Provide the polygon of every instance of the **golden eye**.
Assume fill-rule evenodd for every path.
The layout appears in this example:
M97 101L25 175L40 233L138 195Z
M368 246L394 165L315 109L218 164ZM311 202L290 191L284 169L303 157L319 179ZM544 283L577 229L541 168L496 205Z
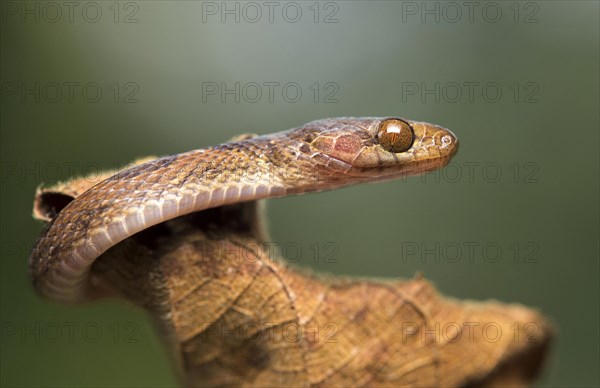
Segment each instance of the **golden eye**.
M399 153L407 151L412 146L414 139L413 131L410 125L405 121L398 119L386 119L381 122L378 130L377 137L379 143L386 151L390 152Z

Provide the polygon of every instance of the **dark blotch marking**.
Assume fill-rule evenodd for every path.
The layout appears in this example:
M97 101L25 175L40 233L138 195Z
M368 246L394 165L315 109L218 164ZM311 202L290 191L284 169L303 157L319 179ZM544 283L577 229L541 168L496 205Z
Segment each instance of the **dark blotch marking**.
M362 145L361 141L354 136L346 135L347 136L342 136L336 139L335 146L335 150L341 152L350 154L354 154L358 150L360 149Z
M299 150L303 153L308 154L309 154L311 150L310 148L311 147L306 144L303 144L300 148Z

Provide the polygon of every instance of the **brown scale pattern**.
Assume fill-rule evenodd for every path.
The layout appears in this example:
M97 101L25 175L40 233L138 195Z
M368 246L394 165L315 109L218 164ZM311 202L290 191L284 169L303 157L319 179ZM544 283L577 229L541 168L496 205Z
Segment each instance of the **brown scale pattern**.
M188 191L209 193L221 185L238 183L231 179L233 172L238 171L241 164L251 160L261 159L265 163L277 166L277 162L286 163L290 161L285 157L281 157L273 152L265 154L264 150L269 148L256 142L242 142L158 159L119 173L97 184L63 209L60 213L50 224L45 235L40 238L33 256L32 267L34 278L40 277L51 268L59 265L59 254L66 250L65 245L85 241L90 230L104 228L114 222L118 222L129 209L141 208L152 200L164 199L168 193L178 193ZM58 238L68 233L69 240Z
M315 121L289 131L231 142L218 146L157 159L120 172L100 182L63 208L50 223L40 238L30 258L30 270L36 288L45 296L66 301L79 301L87 298L85 287L68 288L68 284L84 282L90 266L97 257L116 243L152 225L186 213L242 200L250 200L331 189L363 181L373 181L378 179L373 173L379 174L386 169L407 169L416 163L429 158L435 167L443 165L452 155L439 159L435 151L441 144L420 144L420 140L430 135L451 134L447 130L425 123L414 123L417 147L407 151L405 160L400 160L396 155L387 153L375 144L373 130L383 119L371 118L341 118ZM248 177L262 177L256 181L248 182ZM371 164L368 172L361 163ZM422 154L416 160L411 155Z

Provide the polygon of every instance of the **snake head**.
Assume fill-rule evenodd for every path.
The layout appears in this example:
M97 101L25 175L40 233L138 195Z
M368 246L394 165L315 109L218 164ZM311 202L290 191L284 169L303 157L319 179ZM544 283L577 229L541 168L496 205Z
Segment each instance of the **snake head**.
M307 124L308 133L312 133L315 137L307 139L313 157L347 176L387 178L418 174L437 169L446 165L458 150L458 139L452 132L445 128L432 124L398 118L389 117L385 118L349 118L327 119ZM313 133L309 128L321 128Z

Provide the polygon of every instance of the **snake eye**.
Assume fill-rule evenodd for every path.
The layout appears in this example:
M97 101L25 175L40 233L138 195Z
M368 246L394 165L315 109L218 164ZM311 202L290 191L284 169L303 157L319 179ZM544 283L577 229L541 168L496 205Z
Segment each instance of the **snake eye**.
M386 119L380 123L377 136L379 143L386 151L390 152L399 153L407 151L412 146L414 139L413 129L411 127L407 122L399 119Z

